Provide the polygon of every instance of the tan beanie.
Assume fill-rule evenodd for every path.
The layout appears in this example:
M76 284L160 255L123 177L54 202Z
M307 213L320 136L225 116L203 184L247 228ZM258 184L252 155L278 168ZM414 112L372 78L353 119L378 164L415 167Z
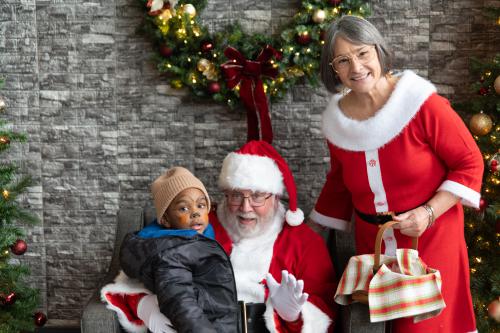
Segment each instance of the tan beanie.
M177 195L184 190L188 188L196 188L202 191L206 197L208 204L208 210L210 210L210 199L203 183L188 170L182 167L173 167L157 178L151 185L151 191L157 215L157 222L160 223L162 217L166 210Z

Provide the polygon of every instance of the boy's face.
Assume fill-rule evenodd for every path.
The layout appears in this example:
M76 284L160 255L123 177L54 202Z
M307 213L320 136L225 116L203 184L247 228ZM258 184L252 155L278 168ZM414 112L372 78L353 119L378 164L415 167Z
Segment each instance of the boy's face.
M203 233L208 224L208 203L207 199L202 191L196 188L188 188L179 193L170 204L162 218L161 223L168 228L177 229L191 229L195 230L199 233Z

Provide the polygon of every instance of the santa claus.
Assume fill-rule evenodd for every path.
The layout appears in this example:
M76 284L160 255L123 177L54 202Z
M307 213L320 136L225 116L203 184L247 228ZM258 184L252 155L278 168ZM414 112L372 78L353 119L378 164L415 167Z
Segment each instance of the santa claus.
M333 298L336 287L335 275L328 251L322 238L303 223L303 212L297 206L296 189L292 173L284 160L271 145L263 141L250 141L237 151L231 153L225 158L219 178L219 186L225 195L216 212L211 213L210 221L215 231L215 237L229 256L234 273L238 298L242 303L242 331L258 333L267 332L306 332L317 333L333 331L335 312ZM115 282L102 288L102 299L117 312L121 325L131 332L143 332L147 328L153 332L177 332L158 308L156 296L132 279L122 275ZM289 199L287 212L279 198L286 189Z

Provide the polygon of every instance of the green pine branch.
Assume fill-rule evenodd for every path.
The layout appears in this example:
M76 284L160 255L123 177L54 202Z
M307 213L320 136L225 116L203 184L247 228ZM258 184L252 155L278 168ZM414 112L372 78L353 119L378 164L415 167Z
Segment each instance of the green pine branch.
M33 315L39 304L39 291L31 286L26 282L30 274L28 267L19 260L14 260L10 247L18 240L25 237L24 227L38 222L37 218L25 207L18 200L32 183L31 176L18 176L19 167L9 161L5 156L13 144L26 142L27 138L25 134L16 132L10 129L4 120L0 118L0 153L1 157L0 168L0 298L15 292L16 298L13 304L0 304L0 333L15 333L32 331L35 329ZM0 88L4 86L4 80L0 78Z

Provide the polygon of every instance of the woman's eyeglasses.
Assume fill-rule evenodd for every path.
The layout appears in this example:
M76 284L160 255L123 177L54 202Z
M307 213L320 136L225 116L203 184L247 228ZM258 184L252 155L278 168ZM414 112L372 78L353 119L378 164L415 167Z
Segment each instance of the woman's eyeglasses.
M240 192L234 191L232 192L228 192L225 194L227 199L228 204L234 206L238 206L242 205L245 199L249 199L249 204L253 207L259 207L264 205L267 199L273 195L270 193L262 193L256 192L246 196Z
M354 58L363 65L366 64L372 60L376 54L375 46L370 46L364 47L356 52L356 54L346 55L341 55L334 58L330 64L334 71L338 73L339 72L348 70L352 64Z

